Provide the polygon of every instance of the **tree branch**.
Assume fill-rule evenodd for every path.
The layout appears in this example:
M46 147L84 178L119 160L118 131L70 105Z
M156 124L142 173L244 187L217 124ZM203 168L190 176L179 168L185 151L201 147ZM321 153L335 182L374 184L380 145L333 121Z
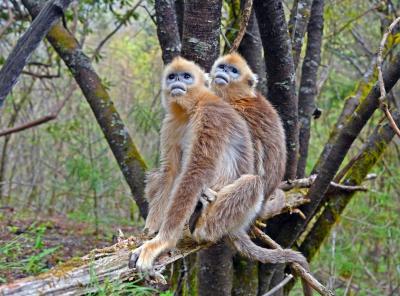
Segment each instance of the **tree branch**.
M244 3L242 10L240 23L239 30L239 31L231 47L229 52L231 53L237 51L244 36L246 32L246 29L248 25L250 17L251 17L252 11L253 0L245 0Z
M18 78L32 53L38 46L42 40L53 26L63 14L64 11L73 0L51 0L46 3L42 10L38 13L38 17L34 20L29 28L18 41L16 45L8 57L0 71L0 107L2 106L3 102L10 91L17 81Z
M299 276L306 282L316 291L321 295L326 296L334 296L333 292L325 287L306 270L298 263L291 263L290 266L295 272ZM262 242L268 246L274 249L281 249L283 248L262 231L256 227L252 227L251 231L252 231L257 238Z
M60 103L53 107L53 111L49 112L51 113L40 118L18 126L14 127L8 128L2 131L0 131L0 137L8 135L25 130L31 128L32 128L50 121L56 119L58 115L62 109L65 105L67 101L71 98L73 93L76 88L74 84L68 91L64 99Z

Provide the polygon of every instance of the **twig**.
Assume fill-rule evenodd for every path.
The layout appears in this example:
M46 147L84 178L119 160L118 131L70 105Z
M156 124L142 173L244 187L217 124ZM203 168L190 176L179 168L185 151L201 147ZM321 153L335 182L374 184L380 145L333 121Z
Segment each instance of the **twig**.
M52 109L54 110L50 112L50 114L44 116L38 119L29 122L15 127L8 128L2 131L0 131L0 137L25 130L42 124L52 120L56 119L58 115L68 100L69 100L73 93L76 88L76 85L73 85L69 90L64 100L63 100Z
M246 32L246 29L251 15L253 2L252 0L246 0L244 4L243 9L241 15L240 28L238 33L231 47L229 52L231 53L237 50Z
M6 32L9 27L13 24L15 20L14 15L8 1L5 1L8 12L8 19L7 21L0 30L0 37Z
M321 295L326 296L334 296L333 292L328 289L324 286L298 263L291 263L290 266L295 272L299 276L306 282L316 291ZM253 226L252 231L257 238L262 242L270 247L274 249L282 249L282 247L262 231L258 228Z
M398 136L400 137L400 129L396 124L388 108L388 105L384 101L387 95L384 83L382 70L383 58L383 51L388 37L392 32L393 28L400 22L400 17L397 17L391 24L387 29L380 43L378 51L377 60L378 78L379 82L380 94L381 94L379 98L380 106L388 120L390 125Z
M114 30L109 33L98 45L94 51L93 56L92 54L91 60L95 59L95 58L99 53L101 49L108 40L115 34L119 31L119 30L132 15L135 11L141 4L143 1L144 0L139 0L133 8L126 13Z
M292 280L294 276L290 274L287 274L283 280L276 286L263 295L264 296L269 296L273 295L273 294L281 289L288 283Z
M294 188L310 188L311 186L314 182L317 177L317 175L311 175L310 177L293 180L286 181L281 183L280 188L281 189L285 191L288 191ZM330 189L350 192L353 191L368 191L368 189L364 187L360 186L353 186L340 184L333 182L332 181L330 185Z

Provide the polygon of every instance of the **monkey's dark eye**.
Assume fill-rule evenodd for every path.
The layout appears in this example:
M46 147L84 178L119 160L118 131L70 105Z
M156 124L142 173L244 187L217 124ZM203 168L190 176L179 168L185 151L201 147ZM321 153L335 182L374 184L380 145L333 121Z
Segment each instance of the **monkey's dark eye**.
M169 79L171 80L175 78L175 74L169 74L168 76L168 80Z
M190 79L191 77L192 76L188 73L184 73L184 79Z
M224 69L224 65L223 64L219 64L221 65L218 65L219 70L220 69Z
M232 67L232 72L236 74L238 73L238 70L236 68Z

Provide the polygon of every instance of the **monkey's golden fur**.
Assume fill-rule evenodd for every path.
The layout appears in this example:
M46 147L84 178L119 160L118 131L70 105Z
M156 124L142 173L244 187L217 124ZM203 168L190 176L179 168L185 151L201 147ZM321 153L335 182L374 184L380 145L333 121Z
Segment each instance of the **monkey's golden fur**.
M134 252L132 258L139 270L150 270L154 260L159 254L175 246L183 231L184 226L188 221L203 190L209 187L217 191L239 178L255 178L245 174L254 173L254 158L252 145L247 125L237 112L227 103L207 89L205 73L195 64L181 58L176 58L171 64L166 67L163 78L163 105L166 111L166 115L163 121L161 133L161 169L149 175L146 190L146 195L150 203L150 211L145 224L150 233L158 232L155 238L147 242L139 249ZM171 96L164 82L169 73L190 72L195 78L195 84L189 87L187 93L181 96ZM236 217L236 222L226 226L225 233L234 233L243 228L253 219L261 206L261 194L253 198L256 202L247 204L251 209L241 211ZM222 203L227 205L231 203Z
M249 100L247 104L231 105L212 93L205 87L206 79L201 69L193 63L178 57L166 68L163 81L169 72L190 71L196 78L195 85L190 88L185 96L172 97L163 85L163 103L166 113L161 132L161 168L149 174L147 181L146 195L150 203L150 212L145 224L150 233L158 233L155 238L147 242L139 249L134 252L132 258L139 270L150 270L154 260L159 254L175 246L199 199L201 193L210 188L217 192L216 200L206 207L195 228L194 238L200 241L215 241L227 237L244 256L266 263L275 263L298 262L303 265L308 265L300 253L290 250L270 250L262 248L253 243L247 233L248 226L261 211L265 195L274 189L265 179L264 165L267 160L276 163L278 167L276 172L277 176L270 176L271 182L280 181L281 177L280 173L282 160L271 159L263 149L266 148L264 130L277 128L283 138L283 131L279 130L280 121L272 107L266 109L256 104L258 96L254 97L238 89L238 93L243 94L243 100ZM245 113L237 112L231 107L247 109L251 107L254 113L260 107L259 114L244 120ZM261 111L263 116L270 116L278 122L278 126L264 122L260 123ZM252 140L248 127L253 122L256 127L263 126ZM285 150L277 154L285 160Z

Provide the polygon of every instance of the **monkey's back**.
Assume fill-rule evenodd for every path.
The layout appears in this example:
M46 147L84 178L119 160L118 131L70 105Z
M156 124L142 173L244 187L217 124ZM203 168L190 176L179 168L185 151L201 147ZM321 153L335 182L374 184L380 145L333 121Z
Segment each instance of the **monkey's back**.
M254 97L242 98L234 102L233 106L238 113L244 118L249 127L250 132L255 153L255 169L257 174L265 178L265 194L267 198L279 185L283 177L286 163L286 150L284 129L280 118L277 112L270 102L260 94L259 93Z

